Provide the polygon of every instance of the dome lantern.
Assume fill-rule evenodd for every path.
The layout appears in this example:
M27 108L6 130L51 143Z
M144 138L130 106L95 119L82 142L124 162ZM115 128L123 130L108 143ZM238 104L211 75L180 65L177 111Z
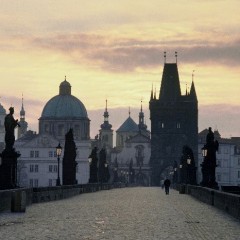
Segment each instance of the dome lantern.
M59 94L62 95L71 95L71 87L70 83L66 80L66 76L65 75L65 80L60 84L59 89Z

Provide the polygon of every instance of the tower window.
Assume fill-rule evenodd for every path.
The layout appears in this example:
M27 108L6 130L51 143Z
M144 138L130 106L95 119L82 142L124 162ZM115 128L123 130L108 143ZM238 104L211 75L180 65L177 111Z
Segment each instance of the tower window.
M158 127L163 129L165 127L164 122L159 122L158 125Z
M181 127L181 126L180 122L177 122L176 127L178 129L182 128Z

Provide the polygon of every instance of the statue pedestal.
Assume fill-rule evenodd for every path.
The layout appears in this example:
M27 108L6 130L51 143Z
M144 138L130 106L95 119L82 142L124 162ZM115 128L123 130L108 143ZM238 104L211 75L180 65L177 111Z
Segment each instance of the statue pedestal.
M15 149L7 150L5 149L0 155L2 164L0 166L0 190L8 189L12 189L17 187L16 181L17 179L17 158L21 155L14 150Z

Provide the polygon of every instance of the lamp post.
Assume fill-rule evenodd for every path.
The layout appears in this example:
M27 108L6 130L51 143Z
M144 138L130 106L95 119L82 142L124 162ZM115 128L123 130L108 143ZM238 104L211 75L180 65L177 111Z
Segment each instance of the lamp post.
M183 175L182 168L183 167L182 162L179 166L180 173L179 176L179 183L181 184L183 180L182 179L182 173Z
M59 169L60 157L62 152L62 148L60 144L60 142L56 148L56 150L58 165L58 174L56 184L56 186L60 186L60 180Z
M191 159L189 155L187 158L187 183L190 184L191 182L191 173L190 169L191 163Z

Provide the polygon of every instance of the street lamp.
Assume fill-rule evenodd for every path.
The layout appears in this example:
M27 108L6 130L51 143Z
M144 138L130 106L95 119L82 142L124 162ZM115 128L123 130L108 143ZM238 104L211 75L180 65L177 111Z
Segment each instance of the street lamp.
M90 156L88 159L90 166L92 162L92 158Z
M60 186L60 180L59 171L59 167L60 157L62 152L62 148L60 144L60 142L56 148L56 151L58 163L58 175L56 183L56 186Z
M187 158L187 183L189 184L191 182L190 179L190 171L191 159L189 155Z
M202 149L202 156L205 157L207 156L207 149L205 145L204 146Z

